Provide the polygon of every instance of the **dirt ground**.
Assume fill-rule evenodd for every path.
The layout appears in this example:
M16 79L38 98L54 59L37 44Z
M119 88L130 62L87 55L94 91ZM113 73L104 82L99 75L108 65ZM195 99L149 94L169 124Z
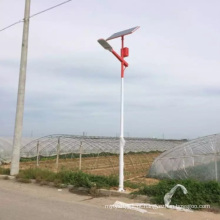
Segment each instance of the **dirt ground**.
M133 182L143 182L147 184L154 184L158 182L158 180L147 178L145 178L153 161L161 153L144 153L140 154L126 154L124 157L124 172L125 180L130 180ZM107 175L105 176L114 175L118 175L119 169L119 159L118 155L108 156L110 155L103 156L89 157L85 157L84 158L82 154L81 165L81 170L87 173L99 175ZM80 170L80 158L73 158L71 159L59 159L59 164L57 165L56 159L44 160L39 160L39 167L48 169L56 172L62 169L73 170ZM37 167L35 160L30 162L20 162L20 169L24 169ZM5 165L1 167L9 168L9 165Z

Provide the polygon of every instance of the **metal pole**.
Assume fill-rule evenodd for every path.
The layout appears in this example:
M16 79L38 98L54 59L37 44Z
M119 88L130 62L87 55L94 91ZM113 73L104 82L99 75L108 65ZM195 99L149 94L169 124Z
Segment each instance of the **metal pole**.
M27 63L28 43L29 22L30 10L30 0L26 0L25 5L24 21L23 30L22 49L21 53L20 68L19 81L17 99L16 117L15 122L14 137L13 144L12 159L11 164L10 175L17 175L19 172L20 151L21 145L22 134L23 122L24 102L25 94L26 71Z
M124 191L124 143L125 145L124 136L124 64L125 63L121 62L121 112L120 129L120 148L119 165L119 187L118 191ZM121 37L122 42L121 55L122 59L124 58L123 54L124 42L124 36Z

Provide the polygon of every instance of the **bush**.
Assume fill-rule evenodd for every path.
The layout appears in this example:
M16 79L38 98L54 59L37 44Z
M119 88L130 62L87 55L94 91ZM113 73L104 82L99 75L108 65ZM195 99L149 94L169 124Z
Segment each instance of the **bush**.
M61 179L61 182L64 183L73 185L77 187L84 187L91 188L92 184L88 177L88 174L86 174L80 171L76 172L70 171L60 171L62 172L58 173L58 178Z
M90 187L95 186L98 188L109 188L113 186L117 186L118 184L118 178L115 176L101 176L83 173L82 171L75 172L71 171L62 171L57 174L57 178L61 180L62 183L69 184L79 187L85 187L92 188Z
M196 206L203 205L207 205L205 204L211 205L211 204L220 206L220 183L219 183L215 181L201 182L194 180L162 180L162 181L157 184L158 185L145 186L140 189L136 194L139 194L151 196L152 198L151 202L158 204L164 204L164 195L168 192L177 184L181 184L186 187L186 188L188 192L185 196L182 191L179 187L178 188L172 198L171 205L198 205Z
M111 175L109 176L101 176L93 175L89 175L89 180L90 178L91 182L95 183L96 187L99 188L108 188L118 186L119 182L118 181L118 177L116 176Z

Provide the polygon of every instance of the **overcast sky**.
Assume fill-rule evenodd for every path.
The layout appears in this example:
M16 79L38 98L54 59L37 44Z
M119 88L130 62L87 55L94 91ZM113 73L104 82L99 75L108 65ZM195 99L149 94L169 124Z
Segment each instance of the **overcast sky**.
M28 61L23 132L23 136L41 136L58 133L69 134L80 134L114 136L119 135L120 129L120 64L111 53L105 50L97 43L97 39L109 37L113 33L139 25L140 29L133 34L125 37L125 44L130 50L130 56L126 59L130 65L125 72L125 136L165 138L193 138L210 134L219 133L220 127L220 1L216 0L119 0L73 0L67 4L33 18L30 23ZM23 24L21 23L0 33L0 136L13 136L14 128ZM0 29L23 18L25 0L0 0ZM64 0L31 0L31 14L35 13L62 2ZM109 41L116 51L120 51L120 39Z

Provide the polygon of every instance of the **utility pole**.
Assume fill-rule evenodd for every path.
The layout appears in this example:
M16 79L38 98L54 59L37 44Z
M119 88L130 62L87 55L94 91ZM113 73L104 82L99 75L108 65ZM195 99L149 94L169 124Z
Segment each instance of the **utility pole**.
M19 82L18 86L17 103L16 112L15 127L14 132L13 147L11 164L10 175L17 175L19 172L20 152L22 136L23 124L24 101L25 95L26 70L27 64L28 43L29 22L30 12L30 4L31 0L26 0L25 3L25 8L24 19L23 30L22 47L20 65Z

